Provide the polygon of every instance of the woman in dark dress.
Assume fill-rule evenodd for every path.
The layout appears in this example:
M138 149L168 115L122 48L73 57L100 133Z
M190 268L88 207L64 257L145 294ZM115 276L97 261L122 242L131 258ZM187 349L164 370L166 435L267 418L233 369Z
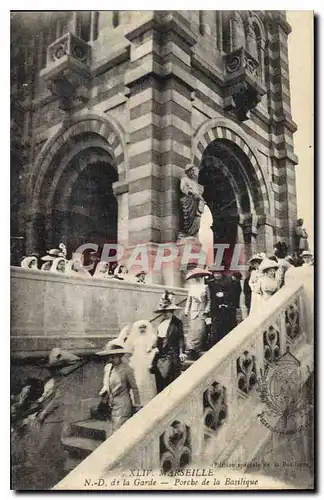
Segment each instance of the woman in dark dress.
M182 321L175 316L173 313L181 308L172 303L172 301L166 292L161 299L158 309L154 312L162 313L162 320L157 330L156 352L152 362L151 373L155 374L157 391L159 393L172 382L181 374L181 362L187 358L184 352L184 337Z

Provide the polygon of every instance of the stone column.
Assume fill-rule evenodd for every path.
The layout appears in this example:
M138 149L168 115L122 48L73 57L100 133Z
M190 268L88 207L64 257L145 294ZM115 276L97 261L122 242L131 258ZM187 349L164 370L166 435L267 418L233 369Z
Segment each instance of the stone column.
M273 183L275 207L276 240L286 241L292 249L293 239L293 232L297 216L295 176L295 166L299 161L294 153L293 134L297 128L291 117L291 111L289 81L288 38L291 29L282 12L274 12L268 14L267 22L268 42L266 49L265 65L268 66L267 78L266 82L270 89L270 96L269 103L271 107L271 113L272 122L270 126L271 150L271 155L273 162Z
M178 12L166 13L161 11L145 16L146 22L126 34L131 43L130 55L131 65L125 76L125 84L131 90L128 102L130 117L129 171L129 245L144 244L151 244L150 252L156 251L156 244L162 242L176 241L179 228L179 180L185 166L191 160L191 93L193 89L193 81L190 71L190 48L195 40L190 30L189 21Z

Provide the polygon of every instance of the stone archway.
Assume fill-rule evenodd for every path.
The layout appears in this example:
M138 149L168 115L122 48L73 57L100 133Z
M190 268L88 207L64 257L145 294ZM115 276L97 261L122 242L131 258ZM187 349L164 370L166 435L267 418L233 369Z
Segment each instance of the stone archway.
M261 168L257 150L251 143L250 139L238 125L223 118L209 120L205 122L199 127L194 136L192 143L193 158L192 162L199 168L205 150L209 144L216 140L226 140L235 146L236 144L236 154L238 151L242 159L243 156L249 160L251 178L256 179L255 186L258 191L255 195L255 202L257 213L271 216L274 216L274 202L271 193L271 188L269 180Z
M230 267L235 246L239 242L244 248L244 254L240 256L243 263L256 249L266 251L267 245L261 231L258 238L259 224L269 210L269 201L263 184L260 180L261 172L253 164L246 148L242 149L238 144L229 138L234 136L227 133L225 137L215 138L204 146L199 162L199 183L204 186L204 198L212 214L213 220L212 228L214 236L214 245L230 245L224 252L223 266ZM203 142L199 142L198 151L203 148ZM212 134L208 134L209 139Z
M113 192L113 182L125 178L124 141L120 131L105 118L91 115L71 122L68 128L63 126L59 132L45 144L35 163L32 174L33 181L29 187L29 221L27 229L27 251L37 250L41 252L62 241L66 243L71 254L75 245L90 242L100 244L117 241L117 201Z

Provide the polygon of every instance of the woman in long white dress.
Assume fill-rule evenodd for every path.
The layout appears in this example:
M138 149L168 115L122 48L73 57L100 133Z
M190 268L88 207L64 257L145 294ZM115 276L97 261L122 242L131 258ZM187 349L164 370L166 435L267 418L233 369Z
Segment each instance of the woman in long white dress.
M261 273L260 275L259 267L263 259L263 257L259 254L254 254L248 262L253 269L251 272L249 283L249 286L251 290L251 299L250 314L255 313L259 310L261 300L260 281Z
M279 288L279 284L277 274L276 274L279 267L278 263L270 259L264 259L261 264L259 268L261 275L259 279L260 293L261 299L260 304L272 297L272 296Z
M187 274L186 279L189 283L188 294L185 309L185 316L189 317L189 325L186 343L189 358L193 360L198 359L201 350L203 346L206 324L205 320L210 314L210 294L208 285L205 284L204 277L213 276L208 270L197 268Z
M155 351L154 349L157 337L150 322L146 320L142 320L134 323L129 335L126 341L125 346L126 351L130 352L131 356L129 362L134 372L136 383L139 391L141 406L146 405L150 400L154 398L157 393L155 377L150 371L150 369Z

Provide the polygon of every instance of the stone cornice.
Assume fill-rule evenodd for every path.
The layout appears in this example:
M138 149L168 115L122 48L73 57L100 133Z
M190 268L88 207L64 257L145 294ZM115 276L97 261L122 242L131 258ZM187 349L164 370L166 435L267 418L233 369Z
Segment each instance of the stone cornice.
M129 59L130 47L130 43L126 42L124 45L118 46L112 50L108 52L104 58L94 63L91 68L92 76L94 77L99 75L105 72L115 66Z
M290 116L283 112L281 115L277 116L274 113L272 117L273 122L278 123L280 123L284 125L293 133L295 133L297 130L297 125L292 119Z
M128 192L129 190L129 185L128 181L118 181L114 183L113 184L113 191L115 195L120 195Z
M197 52L192 54L191 59L191 63L192 67L196 68L211 79L221 86L224 86L224 78L223 69L219 67L212 63L207 62L202 55Z

